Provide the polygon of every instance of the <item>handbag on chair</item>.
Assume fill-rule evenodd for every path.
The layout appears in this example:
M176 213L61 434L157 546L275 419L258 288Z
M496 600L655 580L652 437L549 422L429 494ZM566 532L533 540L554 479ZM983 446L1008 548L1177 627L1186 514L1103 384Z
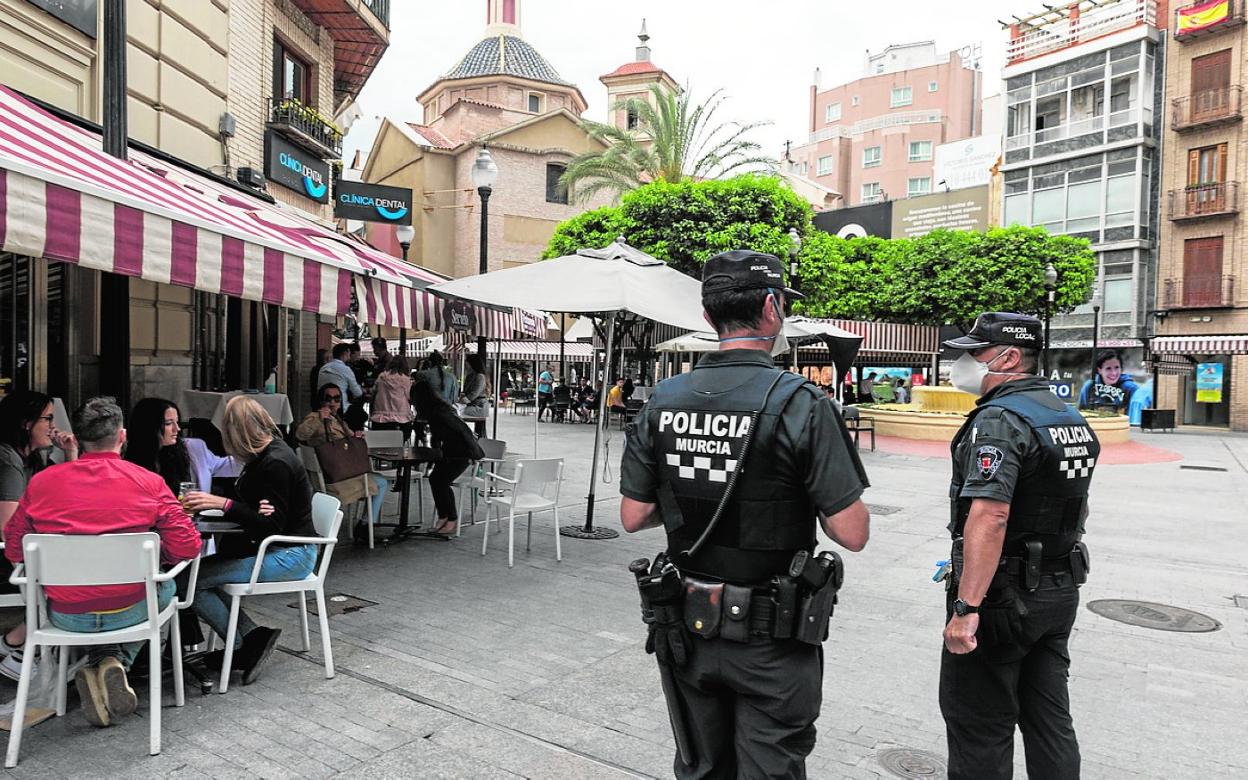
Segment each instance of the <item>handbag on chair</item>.
M315 451L327 484L336 483L364 475L372 470L367 444L363 438L348 437L316 446Z

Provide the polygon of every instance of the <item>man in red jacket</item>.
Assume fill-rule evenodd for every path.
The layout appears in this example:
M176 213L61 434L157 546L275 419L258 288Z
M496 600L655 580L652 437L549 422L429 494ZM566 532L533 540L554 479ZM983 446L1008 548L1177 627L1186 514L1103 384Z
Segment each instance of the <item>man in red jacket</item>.
M169 565L197 556L202 541L191 519L159 475L120 458L126 439L122 411L112 398L91 398L74 415L74 428L83 453L78 460L44 469L31 480L13 515L4 527L5 556L16 564L23 560L23 537L28 533L47 534L92 535L156 531L161 537L161 561ZM46 588L49 622L62 630L95 633L129 627L147 620L144 585L140 584ZM92 646L88 664L77 673L76 683L87 720L97 726L107 726L117 718L134 712L138 700L125 675L144 642ZM174 582L162 582L157 593L161 610L174 598Z

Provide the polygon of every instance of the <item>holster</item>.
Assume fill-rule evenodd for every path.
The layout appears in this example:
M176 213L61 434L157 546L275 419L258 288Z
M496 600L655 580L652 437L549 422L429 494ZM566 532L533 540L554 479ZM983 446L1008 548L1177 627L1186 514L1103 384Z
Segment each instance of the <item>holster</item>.
M839 589L843 582L843 564L839 554L827 550L816 558L810 559L800 579L809 585L814 585L813 589L808 590L801 596L793 638L806 644L819 645L827 639L829 622L835 606Z
M1077 587L1085 583L1091 570L1090 563L1090 555L1087 546L1084 542L1080 541L1075 544L1070 555L1070 562L1073 580L1073 584Z
M1040 586L1041 564L1043 549L1043 544L1035 539L1025 542L1025 549L1026 553L1022 575L1023 585L1027 591L1034 591Z
M684 604L684 619L686 627L689 631L709 640L719 635L723 608L725 583L701 580L686 574L684 578L685 593ZM748 594L746 608L748 612Z
M745 642L749 640L750 611L751 597L753 592L753 588L726 584L723 587L723 616L720 626L720 636L728 641Z

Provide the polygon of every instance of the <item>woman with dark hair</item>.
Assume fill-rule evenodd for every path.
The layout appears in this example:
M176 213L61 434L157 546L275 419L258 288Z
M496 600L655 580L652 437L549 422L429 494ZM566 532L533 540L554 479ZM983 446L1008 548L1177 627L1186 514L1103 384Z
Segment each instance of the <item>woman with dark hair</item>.
M484 456L475 436L450 405L426 381L418 381L413 386L412 393L417 415L429 425L434 440L438 442L443 457L435 465L428 477L438 519L433 532L450 537L456 530L458 516L452 484L467 468L470 461L477 460Z
M439 351L435 350L427 358L427 367L418 373L417 380L424 380L438 392L439 396L449 404L455 403L459 395L459 384L453 372L447 368L445 359Z
M76 460L79 446L72 434L60 432L55 428L53 399L45 394L29 391L17 391L0 399L0 529L5 525L14 513L31 477L46 466L48 450L55 445L63 451L67 461ZM10 630L0 641L0 650L5 656L0 662L0 674L15 680L19 680L25 640L25 623ZM6 558L0 564L0 593L15 593L19 590L8 582L13 566Z
M351 430L341 414L342 402L342 391L336 384L328 383L320 386L318 408L308 414L296 429L295 438L300 444L313 447L351 437L364 438L364 432ZM370 473L368 481L355 477L326 485L329 493L340 499L343 507L367 497L371 497L370 512L373 524L379 520L388 483L385 477L376 473Z
M486 432L486 423L485 419L487 415L488 384L483 361L478 354L474 353L466 356L467 371L463 384L463 391L459 401L465 405L462 411L463 416L469 418L476 418L474 425L474 432L479 437L483 437Z
M241 467L233 458L219 456L212 452L203 440L181 437L180 410L172 401L159 398L144 398L134 405L127 423L127 441L124 458L160 475L175 496L179 496L181 482L195 483L195 490L210 494L213 477L236 477Z
M1139 387L1134 381L1131 375L1124 373L1120 353L1113 349L1101 351L1097 354L1095 362L1096 373L1093 379L1086 381L1081 390L1079 400L1079 408L1088 409L1111 408L1124 414L1128 408L1133 394Z

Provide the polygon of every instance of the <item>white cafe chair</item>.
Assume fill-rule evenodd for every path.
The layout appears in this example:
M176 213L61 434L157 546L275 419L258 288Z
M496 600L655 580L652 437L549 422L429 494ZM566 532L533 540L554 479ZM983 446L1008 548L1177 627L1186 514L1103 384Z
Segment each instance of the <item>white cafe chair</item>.
M150 755L161 752L161 630L165 623L171 623L170 639L176 706L184 706L181 635L176 613L191 604L197 579L200 558L181 562L166 573L159 572L160 536L154 532L89 536L30 534L23 537L24 562L10 580L25 587L27 637L5 763L8 769L17 765L36 650L40 646L59 647L56 714L63 717L66 707L69 648L139 641L149 641L149 681ZM52 626L48 620L43 590L47 586L93 586L143 583L148 619L131 627L98 633L71 632ZM190 565L191 571L187 602L175 598L162 610L158 608L157 584L173 579Z
M318 537L306 537L279 535L269 536L261 542L250 578L247 583L220 585L220 590L231 598L229 620L218 692L224 694L228 690L241 598L247 596L292 593L299 594L300 618L304 653L310 650L310 640L306 593L313 592L316 598L326 679L334 678L334 670L324 587L325 579L343 516L338 499L325 493L315 493L312 502L312 520ZM265 551L274 542L319 545L325 548L317 568L302 580L266 582L258 582Z
M486 471L485 478L491 490L496 486L502 489L502 495L487 495L487 513L482 545L482 556L486 554L489 536L490 508L498 512L497 521L501 523L501 511L505 508L508 513L508 566L514 566L514 523L517 512L529 515L525 550L531 550L532 518L533 512L552 511L555 531L556 560L562 560L558 518L558 503L564 463L562 459L517 460L514 480Z
M475 525L477 507L481 496L490 489L485 474L497 472L498 466L505 461L506 441L487 439L480 439L478 443L482 447L483 457L479 460L471 463L469 467L452 485L457 490L458 512L456 534L457 538L461 535L465 503L470 503L470 524ZM465 493L468 493L469 502L465 502Z

